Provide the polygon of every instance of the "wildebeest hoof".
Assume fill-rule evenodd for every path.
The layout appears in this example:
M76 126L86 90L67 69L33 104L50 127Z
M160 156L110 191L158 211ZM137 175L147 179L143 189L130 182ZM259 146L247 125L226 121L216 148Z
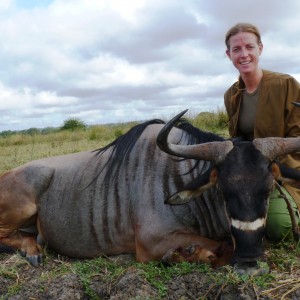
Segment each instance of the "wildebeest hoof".
M27 255L25 251L20 250L19 252L21 256L25 257L28 262L33 266L36 267L42 264L43 256L42 254L32 255Z
M233 268L234 273L238 274L239 275L259 276L266 274L268 274L270 270L269 269L269 265L268 267L267 263L251 264L251 265L244 263L246 264L235 264Z
M42 254L37 254L39 255L26 256L27 261L32 265L32 266L37 267L42 264L42 256L43 258Z
M176 252L179 248L176 249L174 248L170 249L169 249L162 258L161 261L161 263L165 266L169 266L173 264L171 263L175 261L173 259Z

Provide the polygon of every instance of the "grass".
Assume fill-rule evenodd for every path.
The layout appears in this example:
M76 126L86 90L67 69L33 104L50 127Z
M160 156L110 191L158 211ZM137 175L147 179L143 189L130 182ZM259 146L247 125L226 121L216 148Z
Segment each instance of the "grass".
M37 134L33 135L23 134L17 134L4 137L0 137L0 174L6 171L30 161L46 157L73 153L83 151L97 149L104 146L122 134L127 132L135 123L131 123L129 124L122 124L118 126L94 126L84 130L70 131L62 131L46 134Z
M131 263L129 261L125 264L119 264L114 261L104 257L99 257L92 260L88 260L78 261L74 262L72 266L74 273L78 274L84 287L86 294L92 299L99 299L95 292L91 286L92 281L96 280L105 282L108 288L114 284L117 280L121 276L131 267Z
M9 287L5 295L0 296L0 299L6 299L21 290L24 283L24 278L21 280L24 269L39 273L34 276L44 283L39 289L47 288L47 283L54 279L66 274L76 274L80 279L84 287L85 293L91 300L97 300L105 298L106 295L100 297L93 288L94 283L102 282L106 287L107 295L123 275L128 272L141 275L142 278L158 291L158 299L164 299L168 293L168 285L176 279L181 278L188 274L203 274L206 279L205 283L208 287L207 293L216 288L222 290L229 286L236 286L241 290L251 287L261 296L263 296L267 299L290 299L289 296L295 289L300 289L300 246L293 241L276 244L266 244L266 259L271 269L270 273L259 276L237 275L230 266L226 266L219 269L211 269L208 265L183 262L172 266L166 267L159 262L152 262L145 264L135 262L132 258L120 259L117 257L98 257L94 259L80 260L73 260L53 253L49 251L45 259L44 265L48 266L46 269L32 268L23 258L16 254L4 259L0 256L0 277L10 279L13 283Z
M228 137L228 119L227 114L224 110L220 110L215 113L211 112L203 112L195 116L190 120L193 125L197 127L203 129L201 130L212 132L224 137Z
M143 271L142 273L144 278L154 287L158 290L158 295L162 298L166 296L168 290L166 284L176 277L180 277L187 274L194 272L198 272L208 274L212 271L208 265L204 264L196 264L192 263L184 262L171 266L167 267L163 266L160 262L150 262L146 264L136 264L137 268Z
M27 261L21 259L16 255L11 256L7 259L3 261L1 255L0 258L1 262L0 267L0 276L3 278L7 279L11 279L15 282L13 284L9 286L6 296L10 296L15 294L16 293L21 289L22 285L19 280L20 277L19 272L20 274L21 265L28 264ZM5 298L0 297L1 300Z

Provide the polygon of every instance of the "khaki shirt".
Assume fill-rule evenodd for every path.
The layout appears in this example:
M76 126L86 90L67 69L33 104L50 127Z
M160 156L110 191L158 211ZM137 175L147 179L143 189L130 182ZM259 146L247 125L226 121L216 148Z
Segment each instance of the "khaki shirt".
M260 86L256 111L256 117L254 127L254 138L275 137L300 137L300 109L289 102L293 101L300 102L300 84L290 75L263 70L263 75ZM240 136L238 130L238 123L242 94L245 89L245 85L241 78L235 83L225 92L224 99L225 106L229 117L229 133L232 137L236 137ZM300 172L300 152L281 157L280 161L289 167L298 169ZM300 190L287 185L284 185L292 196L300 209Z

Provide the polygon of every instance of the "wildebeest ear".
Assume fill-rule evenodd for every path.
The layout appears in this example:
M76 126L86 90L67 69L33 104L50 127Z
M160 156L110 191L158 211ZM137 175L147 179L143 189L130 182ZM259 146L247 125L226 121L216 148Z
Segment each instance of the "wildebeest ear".
M275 179L280 181L284 184L287 184L291 186L299 189L300 187L300 180L295 178L290 178L283 176L281 171L279 165L275 163L272 163L271 168L273 175Z
M186 203L193 199L197 198L198 197L204 192L215 185L216 185L217 179L217 171L214 167L210 173L209 179L207 183L197 188L193 189L185 189L181 191L177 192L167 199L165 200L165 204L177 205Z
M276 180L282 180L279 178L282 178L282 176L279 165L278 164L273 162L271 165L271 171L273 175Z

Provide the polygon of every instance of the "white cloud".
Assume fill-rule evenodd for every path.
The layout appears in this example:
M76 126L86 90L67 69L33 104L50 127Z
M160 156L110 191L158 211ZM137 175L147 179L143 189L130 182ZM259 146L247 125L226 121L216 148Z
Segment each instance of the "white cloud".
M298 15L300 8L300 2L295 0L283 2L278 0L244 0L205 1L191 0L184 1L174 0L132 0L128 1L116 0L43 0L13 1L4 0L0 5L0 25L1 29L0 42L0 110L3 116L0 122L0 130L21 129L32 127L60 126L64 120L72 116L81 117L87 124L126 121L173 115L181 109L189 108L194 111L215 110L223 106L223 93L237 77L237 73L225 55L224 34L229 27L240 21L248 21L257 25L261 30L265 47L261 60L262 66L276 71L290 73L299 79L299 53L300 43L297 38L299 34L300 22Z

